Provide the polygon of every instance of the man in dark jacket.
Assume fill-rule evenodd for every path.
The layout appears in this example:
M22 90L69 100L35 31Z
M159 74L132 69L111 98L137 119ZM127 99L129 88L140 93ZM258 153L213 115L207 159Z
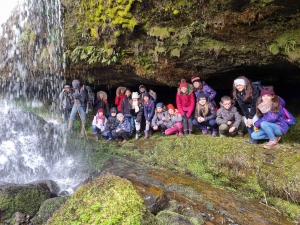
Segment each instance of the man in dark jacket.
M59 93L60 105L61 110L62 108L64 122L67 124L68 124L72 107L73 107L74 102L71 95L71 87L69 85L65 85L60 94Z
M87 103L88 99L87 92L84 87L85 86L81 86L79 80L76 80L76 79L72 81L73 90L72 91L72 97L74 100L74 104L71 111L68 129L70 132L73 126L74 120L77 113L78 112L79 113L82 124L81 131L81 136L84 136L86 131L85 132L86 115L86 111Z

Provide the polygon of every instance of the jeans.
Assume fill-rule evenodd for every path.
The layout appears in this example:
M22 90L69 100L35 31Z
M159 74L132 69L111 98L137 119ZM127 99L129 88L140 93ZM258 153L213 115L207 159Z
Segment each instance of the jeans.
M92 125L92 131L95 133L101 134L102 136L106 136L110 137L107 133L106 131L101 132L101 131L96 125Z
M253 140L268 139L272 141L277 139L276 138L275 136L281 136L283 135L278 125L274 123L264 121L263 123L262 121L260 128L257 132L253 132L251 135L251 138L255 139Z
M77 113L79 110L81 121L82 119L82 123L86 123L86 116L85 107L80 106L76 106L76 104L74 104L72 108L70 116L70 120L74 121L72 120L74 120Z
M63 118L65 123L68 123L70 118L71 109L64 108L63 111Z
M125 119L129 121L131 129L132 130L136 129L135 128L134 119L133 117L125 117Z
M183 128L184 131L188 131L186 130L192 131L192 120L191 116L190 118L185 117L187 116L182 116L182 120Z
M202 128L206 127L204 128L208 127L207 126L212 128L215 129L217 128L217 123L216 125L215 119L212 119L208 121L204 121L200 123L199 123L195 118L192 122L194 126L195 126L202 130Z

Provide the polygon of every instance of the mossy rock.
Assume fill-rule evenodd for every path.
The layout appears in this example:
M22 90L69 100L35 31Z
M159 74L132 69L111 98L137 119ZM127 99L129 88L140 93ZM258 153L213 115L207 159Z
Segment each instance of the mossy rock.
M23 185L8 184L0 186L0 223L5 220L11 218L15 212L19 212L28 215L35 215L39 209L40 205L47 199L51 197L51 193L48 187L43 185L37 184L35 185L31 184Z
M67 197L59 197L48 199L42 203L42 204L37 214L31 221L34 225L40 225L46 223L47 221L57 209L69 199L68 195Z
M79 188L61 208L53 214L52 218L47 221L47 225L76 224L114 224L133 225L141 224L146 209L141 198L137 193L130 181L110 174L102 175L91 182Z
M193 221L186 217L177 213L171 211L165 210L166 211L162 211L156 216L157 218L160 222L160 224L167 225L199 225L203 223L198 223L195 221Z

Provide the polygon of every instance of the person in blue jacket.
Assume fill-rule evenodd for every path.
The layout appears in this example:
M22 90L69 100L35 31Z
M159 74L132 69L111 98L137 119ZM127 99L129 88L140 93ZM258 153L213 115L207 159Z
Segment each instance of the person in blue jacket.
M146 126L144 131L145 135L145 139L147 139L149 136L149 131L151 123L152 117L153 119L155 105L154 100L150 99L150 96L148 92L146 92L143 97L144 103L143 101L144 110L144 114Z

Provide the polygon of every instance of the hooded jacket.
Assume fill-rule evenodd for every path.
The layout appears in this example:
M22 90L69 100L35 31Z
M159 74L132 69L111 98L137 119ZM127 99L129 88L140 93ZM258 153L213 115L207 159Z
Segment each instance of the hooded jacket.
M108 115L109 109L109 105L107 100L107 96L106 92L102 91L98 91L100 92L97 92L97 96L96 100L94 104L93 114L96 115L99 109L102 108L104 109L104 115ZM103 94L103 99L100 99L100 94Z
M165 111L161 111L163 112L156 112L153 117L151 124L152 127L157 126L163 125L167 125L168 113Z
M125 92L123 95L121 92L122 89L127 89L124 87L118 87L116 91L115 104L117 106L118 112L121 112L121 108L123 99L126 98Z
M145 101L143 104L144 108L144 112L145 120L150 122L154 114L154 110L155 106L154 100L149 99L147 103Z
M75 103L76 107L83 107L85 111L86 106L87 108L88 95L87 90L83 87L85 86L80 86L80 84L79 80L73 80L72 83L73 88L71 92L71 95L74 100L74 105Z
M206 82L202 81L202 89L198 88L195 88L194 91L196 99L197 99L198 96L200 92L204 92L205 96L210 100L208 101L214 101L214 99L216 95L216 91L206 84Z
M188 92L184 94L180 91L180 88L178 88L178 91L176 95L176 103L178 110L181 115L186 115L186 117L190 118L192 114L195 107L195 97L193 93L192 89L188 90Z
M228 121L231 121L233 127L238 128L242 120L242 116L239 113L237 109L234 105L234 102L229 109L225 109L220 102L220 106L221 106L217 112L217 114L216 123L219 125L223 124L227 124Z
M256 102L259 97L260 93L258 89L254 87L253 86L252 93L252 98L247 100L244 100L245 96L246 95L245 90L236 93L237 100L238 104L242 111L246 119L251 119L255 116L256 112ZM250 109L250 113L249 111L248 109Z
M174 126L177 122L182 122L182 117L180 113L179 114L178 110L175 110L175 112L172 116L171 114L169 120L167 123L167 127L170 128Z
M208 113L205 117L204 115L204 121L208 121L212 119L215 119L217 115L215 107L213 104L214 103L208 102L207 101L208 107ZM194 116L197 121L198 121L198 117L202 116L200 115L198 115L198 107L201 107L200 104L196 104L196 106Z

